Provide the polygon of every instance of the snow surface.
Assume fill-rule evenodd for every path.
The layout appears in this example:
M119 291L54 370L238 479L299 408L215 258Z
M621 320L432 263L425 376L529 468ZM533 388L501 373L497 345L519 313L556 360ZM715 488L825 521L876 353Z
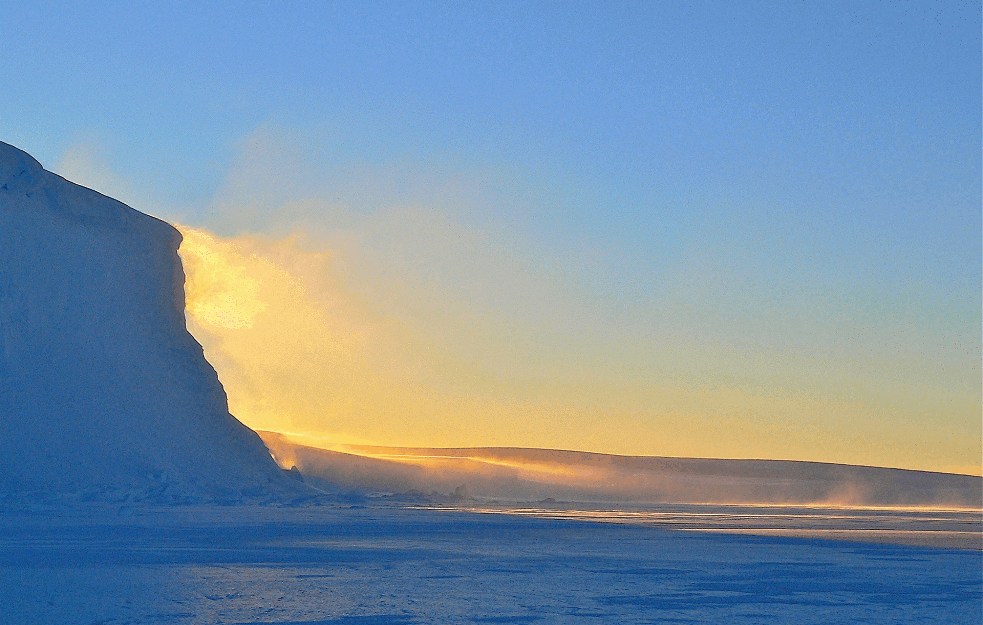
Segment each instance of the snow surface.
M307 479L316 478L350 489L394 492L451 493L461 485L472 495L483 498L637 502L812 504L860 506L902 506L983 508L983 477L812 462L618 456L607 454L523 448L463 448L455 449L346 446L352 453L312 448L291 441L287 436L271 432L258 432L283 468L297 467Z
M61 511L56 518L40 510L0 513L0 612L5 623L87 625L98 623L291 623L295 624L536 623L632 624L637 623L917 623L978 624L983 614L983 555L979 552L788 538L739 536L671 531L656 528L449 511L410 510L384 506L239 507L191 506L164 509L106 507L99 513Z
M226 396L213 368L206 362L200 346L185 329L183 275L177 251L181 236L172 226L44 170L31 155L0 142L0 497L24 496L31 493L91 498L234 499L251 494L259 496L297 483L284 478L257 435L229 415Z

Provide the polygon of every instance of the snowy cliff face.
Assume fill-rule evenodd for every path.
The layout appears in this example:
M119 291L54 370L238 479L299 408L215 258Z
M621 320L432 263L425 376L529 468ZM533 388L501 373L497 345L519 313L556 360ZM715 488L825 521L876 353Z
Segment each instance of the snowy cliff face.
M284 484L285 480L258 436L229 415L226 396L213 368L206 362L200 346L186 330L184 315L184 276L177 251L182 237L172 226L44 170L30 155L0 142L0 493L58 492L123 493L139 496L232 498Z

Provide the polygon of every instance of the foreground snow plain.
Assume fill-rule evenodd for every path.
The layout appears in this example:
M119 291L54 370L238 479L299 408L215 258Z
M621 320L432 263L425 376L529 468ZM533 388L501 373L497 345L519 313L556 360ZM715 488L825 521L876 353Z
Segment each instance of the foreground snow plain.
M22 505L0 507L0 614L4 623L283 623L304 624L521 623L979 623L983 614L983 553L978 549L954 549L782 536L672 530L659 525L596 522L574 511L494 506L439 506L365 500L321 505L201 505L167 506L106 504Z

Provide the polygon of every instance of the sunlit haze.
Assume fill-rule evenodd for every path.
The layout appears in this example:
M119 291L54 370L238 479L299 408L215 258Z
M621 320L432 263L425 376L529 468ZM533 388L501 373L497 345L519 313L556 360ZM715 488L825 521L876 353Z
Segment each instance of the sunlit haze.
M509 446L571 449L623 454L745 458L783 458L974 472L972 445L966 445L961 466L945 456L956 451L943 440L928 446L922 424L933 417L931 402L948 407L950 419L974 410L972 392L959 402L942 387L924 388L925 371L901 369L901 381L881 379L842 356L819 360L770 350L738 350L714 344L674 340L648 341L606 328L602 337L578 336L485 310L469 310L449 293L399 294L406 286L380 272L368 286L338 268L361 262L352 249L307 251L299 237L280 239L251 236L225 239L182 226L189 328L202 343L229 394L231 411L252 428L291 433L311 444L334 449L347 443L438 447ZM890 393L853 396L862 387L888 386ZM749 367L766 374L761 381L749 381L744 373Z
M635 455L792 459L981 474L981 137L980 8L970 3L636 3L526 4L386 3L369 6L301 2L279 7L208 5L189 11L149 4L54 2L5 6L0 41L8 89L0 90L0 139L33 154L49 170L179 226L187 285L187 323L227 390L231 412L251 428L281 432L318 446L527 447Z

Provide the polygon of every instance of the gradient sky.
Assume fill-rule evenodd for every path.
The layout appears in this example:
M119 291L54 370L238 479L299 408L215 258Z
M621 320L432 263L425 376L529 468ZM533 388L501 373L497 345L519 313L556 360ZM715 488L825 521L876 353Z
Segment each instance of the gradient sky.
M981 473L981 4L964 2L720 3L324 3L33 3L7 5L0 23L0 139L30 152L49 169L181 226L188 233L189 321L229 391L232 411L250 426L305 434L323 441L436 446L518 445L636 454L803 459Z

